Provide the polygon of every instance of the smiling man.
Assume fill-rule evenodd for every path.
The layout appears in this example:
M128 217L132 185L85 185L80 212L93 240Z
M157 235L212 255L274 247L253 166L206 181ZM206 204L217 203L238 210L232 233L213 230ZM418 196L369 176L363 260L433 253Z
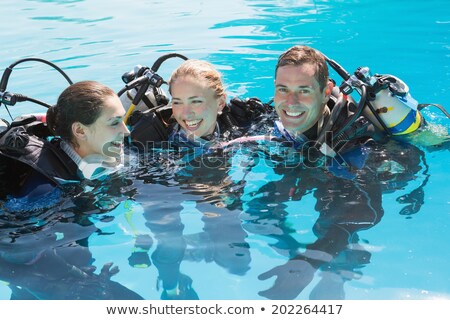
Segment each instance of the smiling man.
M374 137L374 127L363 117L353 117L356 105L352 98L343 95L329 78L328 66L325 56L317 50L307 46L293 46L280 55L276 66L274 83L275 87L274 102L275 108L278 118L274 123L274 129L271 134L275 141L289 142L295 150L299 151L301 163L309 167L325 166L334 170L336 174L349 176L347 170L340 172L342 167L361 167L365 160L365 145Z
M278 60L275 73L275 91L274 100L275 108L280 120L276 122L276 126L281 134L290 140L300 141L313 140L317 137L323 125L325 118L329 116L330 112L327 106L331 91L328 79L328 68L324 56L314 49L306 46L294 46L281 55Z

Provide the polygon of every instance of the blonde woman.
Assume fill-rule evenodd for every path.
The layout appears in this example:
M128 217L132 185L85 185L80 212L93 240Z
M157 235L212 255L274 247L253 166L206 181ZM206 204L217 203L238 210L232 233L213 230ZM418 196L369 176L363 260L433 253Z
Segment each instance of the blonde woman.
M233 99L227 104L227 96L221 75L213 65L205 61L192 59L184 62L173 72L169 81L169 91L171 95L171 106L157 111L142 112L132 126L131 139L135 145L145 148L151 147L154 142L169 141L174 145L193 146L203 145L217 140L228 141L242 136L253 120L258 115L266 110L258 110L259 106L251 105L239 99Z

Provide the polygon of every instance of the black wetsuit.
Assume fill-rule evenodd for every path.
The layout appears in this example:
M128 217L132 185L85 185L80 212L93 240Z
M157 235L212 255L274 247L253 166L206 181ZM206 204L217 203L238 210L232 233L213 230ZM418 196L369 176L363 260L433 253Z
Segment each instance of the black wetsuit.
M52 138L44 123L37 121L31 121L28 123L22 120L22 122L13 122L9 128L4 132L0 138L0 172L2 184L2 197L9 194L20 196L33 192L37 196L49 188L59 185L64 181L80 180L78 173L78 167L75 163L60 147L61 140L57 138ZM36 188L41 185L43 189Z

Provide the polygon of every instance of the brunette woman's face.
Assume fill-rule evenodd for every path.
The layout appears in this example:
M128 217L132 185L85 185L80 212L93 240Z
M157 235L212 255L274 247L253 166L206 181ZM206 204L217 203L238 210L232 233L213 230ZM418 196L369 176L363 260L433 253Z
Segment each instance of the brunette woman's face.
M99 117L97 119L93 124L87 126L83 126L84 134L77 142L79 146L78 150L77 150L81 157L85 157L92 154L100 154L108 157L119 158L123 152L124 141L124 137L130 133L123 120L125 115L125 111L119 98L116 96L111 95L104 100L103 107Z

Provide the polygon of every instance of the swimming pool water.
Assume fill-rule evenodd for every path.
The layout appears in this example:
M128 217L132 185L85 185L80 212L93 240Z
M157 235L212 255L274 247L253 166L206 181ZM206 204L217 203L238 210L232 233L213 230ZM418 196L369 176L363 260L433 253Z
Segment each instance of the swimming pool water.
M265 299L275 280L267 271L274 270L286 275L285 263L300 263L289 258L316 243L318 247L339 251L337 257L314 273L304 289L297 283L290 294L296 299L434 299L450 297L449 244L450 219L448 149L419 149L403 149L408 165L402 173L392 166L379 181L367 173L366 180L351 185L334 179L326 185L320 171L277 168L261 154L243 149L230 154L225 164L217 165L218 155L204 156L204 165L197 168L172 159L170 154L152 154L142 167L131 167L127 173L74 198L69 195L53 194L36 205L11 201L1 203L0 299L10 299L12 292L7 283L19 287L12 294L21 299L130 298L165 299L163 288L179 281L183 299ZM223 74L229 97L260 97L264 102L272 98L274 65L280 53L294 44L305 44L317 48L352 72L359 66L368 65L373 72L394 74L406 82L415 100L442 104L449 110L447 95L450 91L450 15L446 1L329 1L304 1L248 0L188 2L136 1L131 6L118 1L23 1L2 1L0 70L23 57L40 57L56 63L75 81L90 79L105 83L118 91L122 86L121 75L138 64L150 65L164 53L177 52L192 58L205 59L217 66ZM67 84L56 71L35 63L27 63L14 68L7 90L52 103ZM45 111L41 106L25 103L9 108L13 115ZM448 129L450 121L430 108L424 112L427 119ZM111 278L99 276L102 265L112 261L121 270ZM166 79L181 61L174 59L163 64L159 73ZM72 263L88 273L87 279L66 270ZM271 294L285 294L291 290L285 285ZM359 230L347 236L339 230ZM309 251L321 257L326 250ZM2 105L0 117L9 117ZM89 205L96 200L102 210ZM416 212L404 208L412 204ZM306 280L306 268L300 278ZM93 274L90 265L98 268Z

